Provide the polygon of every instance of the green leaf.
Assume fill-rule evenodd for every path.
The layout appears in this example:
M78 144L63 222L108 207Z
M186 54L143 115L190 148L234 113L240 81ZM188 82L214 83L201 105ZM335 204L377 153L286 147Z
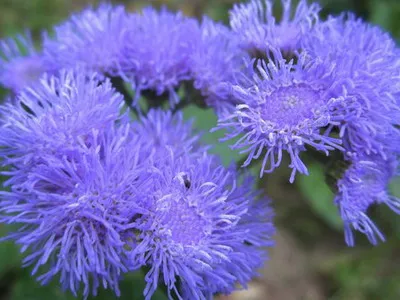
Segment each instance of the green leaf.
M189 106L183 110L184 116L187 119L194 119L194 125L195 129L199 131L204 133L203 138L204 143L212 146L210 152L213 153L218 154L221 158L224 165L227 165L233 161L237 162L247 155L239 154L237 150L232 150L228 147L236 141L234 139L223 143L218 140L224 137L224 130L220 130L215 132L210 132L210 130L216 126L217 122L217 117L212 109L200 109L194 106Z
M394 197L400 197L400 177L396 177L391 183L389 187L390 191Z
M321 165L315 162L308 164L309 176L301 175L296 178L296 182L301 192L305 197L312 209L331 227L336 230L342 230L343 226L342 220L338 214L337 209L333 202L334 195L326 183L323 169Z
M20 267L22 255L20 253L19 248L14 242L10 241L0 242L0 276L4 275L7 272L15 268L19 268ZM9 230L11 230L11 226L8 226L1 223L0 228L0 237L2 238L6 236Z
M384 28L389 29L390 27L390 18L388 18L391 9L390 4L384 1L378 0L380 1L374 0L370 2L371 10L371 16L370 18L372 23L377 24L383 27Z
M398 39L400 38L400 18L398 17L400 12L400 2L396 0L391 1L373 0L370 3L370 14L371 12L370 21L373 23L379 25L391 33L392 36Z
M61 290L58 283L54 280L48 285L43 286L32 277L29 272L30 272L29 268L27 269L23 269L23 273L21 277L15 282L8 299L13 300L43 300L47 299L51 300L55 299L60 300L77 300L70 292L65 292Z
M112 299L127 300L144 300L143 293L146 283L144 279L144 274L140 271L138 271L133 273L125 274L123 279L120 284L121 295L118 299L114 292L110 290L100 290L97 296L93 296L88 298L88 300L108 300ZM152 297L152 300L168 300L167 296L163 294L162 290L157 290Z
M143 300L143 291L146 285L144 277L144 273L140 271L128 274L125 278L121 284L121 295L120 300ZM152 297L152 300L168 300L167 296L158 288ZM102 298L105 300L111 299L109 298ZM96 297L95 299L97 300L100 298Z
M74 297L71 292L62 290L56 278L50 284L43 286L32 277L29 273L29 269L24 269L19 279L15 283L12 288L8 299L13 300L47 300L45 299L54 300L54 299L61 300L75 300L78 299ZM121 296L117 297L113 291L108 289L99 289L97 296L92 296L88 297L88 300L108 300L112 299L127 300L143 300L143 291L146 284L144 278L144 274L140 272L125 274L123 280L120 284ZM161 291L157 290L152 297L152 300L168 300L167 296Z
M386 235L394 235L394 238L400 240L400 219L396 213L394 212L388 207L384 205L380 205L379 208L379 217L381 222L384 223L388 227L385 232ZM390 183L389 188L389 192L395 197L400 197L400 177L397 177Z

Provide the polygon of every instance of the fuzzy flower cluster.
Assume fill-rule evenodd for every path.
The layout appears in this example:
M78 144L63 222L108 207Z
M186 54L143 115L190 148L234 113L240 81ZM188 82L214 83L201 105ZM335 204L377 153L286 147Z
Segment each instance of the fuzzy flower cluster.
M355 243L354 230L361 232L374 244L385 238L368 215L368 209L374 204L383 204L400 214L400 201L387 192L388 183L398 174L398 158L400 149L400 50L389 34L349 13L320 19L320 5L301 0L294 6L291 0L252 0L231 8L229 27L204 16L200 21L178 12L148 7L138 12L127 12L124 7L105 4L75 14L43 36L40 50L34 44L29 34L0 42L0 85L12 92L6 102L0 105L0 160L6 191L0 191L0 222L19 225L20 229L6 237L18 243L26 254L23 265L30 266L44 285L57 276L65 289L88 296L102 287L112 289L119 296L119 282L125 273L142 268L146 271L144 297L149 300L160 285L164 285L170 299L211 299L215 293L228 294L238 288L245 288L266 258L265 247L271 246L274 230L269 200L253 189L254 179L236 166L224 167L217 155L212 154L180 110L186 106L211 107L219 118L214 130L225 130L224 140L235 140L230 147L248 155L242 167L260 162L260 176L271 173L287 160L292 171L289 180L293 183L297 173L308 175L305 157L312 158L319 151L343 167L334 182L336 193L334 201L344 222L345 240L349 246ZM283 12L278 17L273 13L277 8Z
M253 0L248 3L235 5L230 14L232 31L242 38L239 43L251 57L245 62L247 69L237 72L234 80L226 83L234 101L239 104L230 112L219 118L217 129L226 129L226 141L235 138L232 148L248 154L244 167L260 157L261 165L260 176L274 171L288 156L291 170L290 182L294 182L296 173L308 174L308 169L302 157L312 157L316 151L325 153L327 157L342 157L340 165L346 164L348 168L336 180L337 197L335 201L345 225L346 241L349 245L355 244L351 229L363 232L373 244L384 238L367 214L367 209L373 204L385 203L397 213L400 201L393 197L389 200L386 188L396 173L400 145L400 50L388 33L347 13L321 20L318 15L320 9L317 4L307 4L306 0L301 0L295 8L289 0L274 1L266 0ZM279 21L272 15L273 7L280 2L283 13Z
M153 109L136 121L130 120L122 110L123 98L112 86L109 80L87 70L60 70L57 75L44 75L37 81L17 94L14 100L1 106L0 153L8 180L4 183L9 189L0 193L0 221L7 224L18 224L20 229L6 237L15 241L26 254L23 265L32 267L40 282L44 284L59 276L62 287L76 295L82 291L84 297L95 295L100 287L112 289L119 296L119 283L124 273L147 267L145 298L149 300L160 284L165 285L171 299L176 296L186 299L210 299L214 293L230 293L239 285L243 287L256 275L266 258L265 247L272 245L273 226L271 222L272 214L268 200L258 201L260 194L252 189L252 177L239 174L234 166L225 168L216 156L209 154L192 128L192 124L184 120L181 113Z

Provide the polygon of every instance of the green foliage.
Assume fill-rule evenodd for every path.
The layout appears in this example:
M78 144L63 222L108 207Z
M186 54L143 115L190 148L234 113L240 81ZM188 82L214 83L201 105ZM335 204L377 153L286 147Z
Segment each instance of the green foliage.
M4 36L14 34L19 31L26 29L30 29L38 36L40 32L43 28L48 28L52 25L68 15L68 12L71 8L67 1L57 0L50 1L36 0L27 1L23 0L6 0L0 2L0 9L1 13L0 22L0 34Z
M19 268L21 261L21 255L19 252L18 246L12 241L7 241L0 243L0 276L4 276L8 272L16 268ZM9 230L9 227L1 223L0 228L0 237L6 236Z
M69 300L77 299L68 292L65 292L60 289L57 284L53 283L48 285L42 286L31 276L27 270L24 270L12 287L9 293L9 300L41 300L46 299Z
M185 119L193 119L195 128L198 132L203 133L203 137L202 141L208 145L212 145L211 152L217 154L221 157L224 164L227 165L235 161L238 162L246 156L244 155L238 154L238 151L233 151L228 147L235 141L228 141L220 144L219 140L224 136L224 131L220 130L215 132L210 132L210 130L216 126L217 122L217 118L215 114L212 109L202 110L194 106L190 106L183 110Z
M13 276L12 280L8 283L8 300L42 300L47 299L51 300L55 299L60 300L70 300L77 299L68 291L63 291L60 287L57 279L55 279L47 285L42 286L36 281L35 277L31 276L29 268L17 270L19 263L20 257L16 257L15 250L13 254L11 247L8 247L7 254L4 250L4 243L0 248L0 255L8 255L3 257L11 258L14 263L12 267L19 272L16 274L9 273L12 269L8 267L8 273L2 274L2 276ZM121 296L117 297L112 291L108 290L100 289L97 296L90 296L87 300L108 300L112 299L127 300L143 300L143 292L145 285L144 274L140 271L136 271L138 272L126 274L120 284ZM167 297L161 290L157 290L151 299L156 300L167 300ZM0 266L0 272L3 268L2 264ZM2 263L5 261L3 258Z
M321 165L315 162L313 163L308 163L309 176L300 175L296 177L296 182L301 192L315 213L325 221L331 227L336 230L342 230L343 226L342 221L338 214L336 206L333 203L334 195L325 181L325 176L324 171Z
M124 276L124 280L122 281L120 286L121 290L121 297L117 298L120 300L143 300L143 291L145 287L144 273L140 271L136 271L138 272L128 274L128 275ZM98 296L94 297L89 297L88 300L102 300L117 299L114 293L109 290L101 290ZM152 295L152 300L167 300L167 296L160 290L157 290L153 296Z
M382 26L386 30L390 32L394 38L399 39L400 37L400 20L399 16L400 12L400 2L395 0L389 1L375 0L371 0L370 3L371 10L370 8L371 14L370 19L372 23Z
M400 275L396 270L400 259L393 254L393 247L397 246L390 242L379 247L369 248L351 251L348 250L340 252L334 257L326 261L322 267L322 272L329 276L330 280L336 283L336 287L330 300L349 299L361 299L359 300L369 299L373 300L378 299L399 299L400 295L400 290L397 285L400 279Z

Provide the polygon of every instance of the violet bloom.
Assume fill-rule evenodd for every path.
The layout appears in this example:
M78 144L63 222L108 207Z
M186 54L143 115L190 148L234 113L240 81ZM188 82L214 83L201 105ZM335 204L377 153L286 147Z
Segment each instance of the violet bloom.
M36 81L40 77L43 72L47 71L48 67L44 61L42 55L37 52L30 34L26 34L0 41L0 84L6 88L13 90L14 92L18 92L23 88Z
M399 215L400 213L400 199L392 196L388 193L387 188L391 180L396 174L398 166L397 158L392 156L385 160L376 155L370 156L356 155L349 160L350 165L341 178L337 182L338 193L335 199L335 203L338 207L339 211L344 223L345 239L346 243L350 246L354 246L354 235L353 230L356 230L366 235L369 240L372 244L376 244L380 240L384 241L384 236L367 214L367 211L370 206L377 204L385 204Z
M1 222L20 225L20 229L7 237L16 241L21 247L22 252L29 252L24 260L24 266L33 266L32 274L42 273L37 278L42 284L46 284L58 275L63 288L71 291L76 297L82 286L84 299L90 294L95 295L100 286L114 290L116 294L121 295L118 286L121 275L132 267L128 256L127 245L135 236L131 229L132 223L131 216L145 213L145 211L136 205L142 180L140 178L145 174L136 154L140 151L138 142L129 135L129 128L124 126L117 129L110 127L106 132L92 131L92 144L86 152L71 158L64 156L59 159L45 160L31 171L28 180L21 183L20 188L0 194Z
M210 19L204 18L201 25L201 38L199 44L191 55L190 60L191 75L193 78L195 88L201 91L202 95L206 97L205 102L210 106L214 108L219 115L233 110L236 103L230 94L227 82L233 82L235 77L235 73L244 68L243 60L248 55L239 47L238 38L228 27L220 23L216 23Z
M258 273L256 271L266 259L263 247L271 245L271 236L274 231L271 221L271 210L266 201L258 205L253 204L257 194L251 190L252 178L237 182L238 173L233 169L225 169L216 158L205 153L202 157L194 159L190 156L175 156L170 150L163 165L149 169L150 177L147 186L146 196L138 203L149 212L136 218L137 233L136 244L132 252L132 259L136 264L149 266L150 269L145 278L147 283L144 293L146 299L150 299L160 282L166 285L171 300L176 295L185 299L209 299L215 293L231 293L238 285L245 287L249 280Z
M281 0L283 13L280 19L276 20L273 13L273 7L276 1L272 0L253 0L244 4L236 4L230 13L230 24L234 32L240 36L242 41L242 46L252 54L265 53L270 47L277 48L285 52L287 52L299 49L301 39L309 33L313 26L318 20L318 14L320 10L319 5L315 3L308 5L306 0L301 0L295 10L294 15L292 12L291 0Z
M81 71L63 71L57 76L44 75L37 83L19 93L13 104L8 103L0 106L1 123L0 128L0 155L4 160L5 164L17 166L19 168L30 168L47 156L51 157L56 156L61 157L65 155L70 156L78 149L91 143L89 135L93 129L100 131L113 125L120 115L120 109L123 104L123 97L115 91L108 80L101 83L97 80L98 75L94 73L87 74Z
M74 67L80 65L90 70L104 73L115 74L117 69L119 53L122 41L121 36L126 28L126 23L127 15L123 6L112 6L108 4L103 4L96 8L89 8L77 14L72 15L68 20L54 28L54 35L45 36L43 50L46 58L48 62L58 69Z
M200 135L193 130L193 121L185 121L183 118L183 114L179 112L174 114L170 111L166 111L159 109L151 109L145 117L140 118L137 122L132 122L132 134L140 138L141 140L141 154L144 158L156 155L157 159L161 159L165 156L165 152L169 149L174 149L175 155L180 156L178 155L192 151L194 156L201 147L200 142Z
M248 166L251 161L264 155L260 175L271 172L280 165L284 151L290 155L292 174L289 181L293 182L296 172L307 174L307 168L300 158L300 153L306 150L306 146L312 147L327 154L334 149L343 150L341 140L332 134L332 130L346 118L355 114L358 109L347 96L345 90L341 96L332 97L332 92L340 82L335 76L334 65L317 59L310 61L306 53L299 54L296 65L292 60L288 63L279 51L274 51L268 62L261 60L248 63L252 73L244 82L232 86L233 94L242 104L237 105L235 112L225 118L220 118L216 129L228 129L225 140L240 136L239 140L231 148L244 150L240 153L249 153L248 158L242 166Z
M358 104L361 109L356 118L348 118L341 126L341 134L346 141L346 148L350 151L362 152L367 155L376 153L384 158L387 152L398 151L398 142L400 138L399 124L400 116L400 58L397 45L391 36L377 27L366 23L350 14L345 14L338 17L330 17L327 21L319 23L315 28L314 32L305 39L303 47L312 57L319 57L336 65L336 71L339 76L346 79L343 83L347 92ZM338 86L336 94L340 95L343 87Z
M178 99L175 89L181 81L189 79L189 55L195 48L200 34L197 21L187 17L180 13L172 13L165 9L158 11L150 7L146 7L142 12L131 15L123 36L124 41L119 60L120 70L123 76L127 81L131 82L136 93L136 101L139 97L142 90L153 90L158 96L168 92L172 103L176 103Z

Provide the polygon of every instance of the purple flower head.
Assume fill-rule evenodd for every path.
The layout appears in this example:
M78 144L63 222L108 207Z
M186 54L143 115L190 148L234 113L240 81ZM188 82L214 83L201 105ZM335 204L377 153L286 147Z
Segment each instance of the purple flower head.
M271 246L271 236L274 230L271 221L271 210L265 201L263 207L253 204L257 194L251 190L252 179L245 179L242 184L236 181L238 175L234 169L225 169L215 157L205 154L201 157L194 159L190 156L174 156L171 151L164 165L150 169L149 188L143 201L148 212L136 219L138 232L132 258L138 265L148 265L150 269L146 276L147 285L144 291L145 298L150 299L157 287L159 281L163 282L169 290L170 299L174 293L181 299L208 299L215 293L231 293L237 284L244 286L256 273L256 269L260 267L265 259L264 246Z
M168 92L173 102L178 101L174 88L183 80L189 79L189 56L195 48L200 34L199 31L198 21L184 16L180 13L172 13L165 9L157 11L149 6L141 12L130 16L128 24L123 36L124 43L121 50L120 63L120 68L121 72L126 79L132 83L137 95L136 100L139 96L141 91L149 89L154 91L159 95Z
M235 74L243 65L243 58L248 55L239 48L237 36L228 28L222 24L216 23L210 19L204 17L201 27L201 40L191 56L190 64L192 76L194 81L194 87L199 90L206 98L206 103L215 109L218 114L233 110L235 103L231 97L226 82L233 82Z
M355 117L349 118L341 125L341 133L344 147L347 151L365 155L380 155L384 160L388 158L389 154L400 153L400 129L396 123L398 119L393 119L389 112L386 114L384 113L385 109L377 110L365 111L365 107L362 107L362 114Z
M43 72L47 71L47 68L43 58L36 50L30 34L26 34L0 41L0 84L5 87L17 92L28 85L36 81L40 77Z
M0 154L4 159L5 164L14 165L20 168L30 167L41 161L45 156L57 156L70 155L81 146L90 144L89 133L94 129L101 131L113 125L120 115L120 108L123 103L122 96L115 92L108 80L101 83L97 80L97 74L78 71L61 71L58 76L51 76L45 75L35 84L19 93L13 104L8 103L0 106L0 115L2 120L0 127Z
M307 174L308 170L300 158L300 153L305 150L307 145L327 154L332 150L337 149L342 150L341 140L331 134L332 129L340 124L342 120L357 111L357 107L353 107L345 92L340 96L332 97L332 92L340 82L335 79L334 65L318 60L309 60L307 54L303 53L298 56L296 65L292 60L288 63L279 51L274 51L267 63L263 60L253 61L248 64L251 69L256 65L252 70L253 74L238 84L232 86L233 94L241 103L236 108L235 112L226 118L221 118L218 123L217 129L228 129L225 140L240 136L239 140L231 147L235 149L243 149L242 153L249 153L248 158L242 166L248 166L252 160L264 155L260 176L265 172L271 172L280 165L284 151L290 154L292 173L290 181L293 182L296 172Z
M356 155L350 159L350 165L341 178L337 183L338 193L335 199L335 202L339 209L342 218L344 222L345 238L346 243L350 246L354 246L354 237L353 230L357 230L366 235L369 240L372 244L376 244L380 240L384 241L384 237L372 220L368 217L367 212L368 208L375 204L385 204L398 214L400 214L400 199L391 196L386 189L391 180L396 174L398 165L397 158L393 156L384 161L380 156L375 155L371 156Z
M304 39L304 47L311 56L330 61L335 64L338 75L346 79L343 83L349 95L358 102L361 109L356 118L347 119L341 127L342 134L346 136L349 151L363 152L368 155L372 153L384 155L389 151L394 151L398 145L392 143L399 140L399 131L394 127L399 125L400 115L400 56L395 42L390 36L379 28L363 22L352 15L345 14L338 17L331 17L326 22L320 23L316 26L313 34ZM339 88L335 93L339 95L343 91Z
M133 134L141 139L141 154L144 157L149 157L155 155L160 158L164 157L167 149L173 149L176 156L178 156L183 153L188 153L192 151L194 156L200 148L200 135L195 133L192 125L193 121L184 121L182 113L173 113L170 111L166 111L159 109L154 109L149 111L146 117L139 118L139 121L132 124L132 128Z
M336 55L342 55L343 59L345 53L350 54L348 57L354 59L355 54L359 54L360 60L369 70L377 64L379 59L383 61L380 63L389 62L385 59L392 59L396 55L397 49L396 43L390 35L377 26L365 22L354 15L349 13L345 13L335 17L330 15L326 21L316 24L312 33L302 40L302 46L314 55L322 56L333 59ZM354 66L350 65L348 69L349 74L353 71ZM365 76L368 74L355 74L354 75ZM397 66L394 63L390 69ZM366 62L367 58L372 60Z
M112 6L108 4L104 4L95 9L89 8L77 14L73 15L65 22L59 25L54 28L54 36L46 36L44 40L44 53L48 61L57 69L68 68L73 68L79 64L90 70L105 73L114 74L117 70L118 59L122 41L121 36L126 28L127 15L123 6Z
M233 30L242 37L242 46L251 53L265 53L270 47L277 48L285 52L298 49L302 38L308 34L314 24L318 21L319 5L315 3L308 5L306 0L301 0L296 8L294 15L292 11L291 0L281 0L283 13L280 20L277 21L273 13L274 0L252 0L248 3L244 4L236 4L230 12L230 24Z
M19 189L1 193L1 221L12 224L20 224L20 229L8 237L21 245L21 250L28 253L24 260L24 266L33 266L32 274L42 273L37 278L42 284L46 284L53 278L59 276L62 287L71 290L75 297L83 285L83 295L85 299L91 292L94 296L100 286L114 290L116 294L120 294L118 284L122 273L127 272L131 267L126 247L129 240L136 238L131 229L132 224L131 216L144 213L143 209L137 206L135 198L139 193L141 178L144 173L138 159L138 142L129 135L129 128L123 126L117 130L111 126L107 132L91 131L93 144L86 152L71 159L65 156L58 160L44 161L29 173L29 180L22 183Z

